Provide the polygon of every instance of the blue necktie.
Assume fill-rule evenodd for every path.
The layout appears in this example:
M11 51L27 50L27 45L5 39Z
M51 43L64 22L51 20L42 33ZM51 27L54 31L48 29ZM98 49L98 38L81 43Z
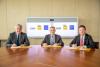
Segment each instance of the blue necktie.
M52 46L55 42L54 36L52 35L50 39L50 43Z

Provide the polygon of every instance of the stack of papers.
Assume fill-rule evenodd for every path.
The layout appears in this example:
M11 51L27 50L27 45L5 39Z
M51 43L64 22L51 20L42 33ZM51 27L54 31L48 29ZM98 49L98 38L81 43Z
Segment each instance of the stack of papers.
M16 47L10 47L13 48L32 48L32 46L18 46Z
M74 47L68 47L68 49L77 50L86 50L87 51L92 49L90 48L86 48Z
M50 47L55 48L53 47L57 48L61 48L63 46L42 46L45 47Z

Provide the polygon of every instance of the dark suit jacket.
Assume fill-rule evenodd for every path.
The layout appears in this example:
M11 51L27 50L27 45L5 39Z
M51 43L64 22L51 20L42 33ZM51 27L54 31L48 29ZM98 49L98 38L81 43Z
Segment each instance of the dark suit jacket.
M88 46L86 47L89 48L94 48L94 43L92 38L89 34L85 34L84 45ZM70 44L71 47L72 45L73 44L77 44L78 47L80 44L80 35L79 35L75 37Z
M60 35L55 34L55 43L60 43L61 46L64 46L64 44ZM50 45L50 34L49 34L45 36L44 40L43 40L41 45L44 43L48 43L46 44Z
M7 44L7 47L11 47L13 43L14 44L15 43L16 45L17 41L17 37L16 32L12 32L14 33L10 33L9 37L6 44ZM30 45L30 43L27 37L26 33L21 32L21 34L19 34L19 44L22 45L20 44L25 44L26 46Z

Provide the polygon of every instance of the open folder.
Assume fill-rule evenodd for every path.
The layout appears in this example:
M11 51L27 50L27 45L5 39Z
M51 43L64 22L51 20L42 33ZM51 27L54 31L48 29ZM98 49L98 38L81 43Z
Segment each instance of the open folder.
M12 48L32 48L31 44L30 46L23 46L11 47Z
M61 48L63 46L44 46L42 47L46 47L57 48Z
M88 51L92 49L90 48L86 48L74 47L68 47L68 49L77 50L84 50Z

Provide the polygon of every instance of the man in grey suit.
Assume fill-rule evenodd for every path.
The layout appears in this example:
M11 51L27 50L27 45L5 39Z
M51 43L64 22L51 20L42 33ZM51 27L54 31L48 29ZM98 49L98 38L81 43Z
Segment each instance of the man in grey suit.
M41 46L48 46L46 45L53 46L51 45L56 46L64 46L64 44L60 35L55 34L56 30L54 26L51 26L50 29L50 34L46 35L43 41L42 40Z
M15 26L15 30L17 31L10 33L10 34L6 44L7 44L7 47L14 47L22 45L27 46L31 45L30 44L30 43L27 37L27 34L22 32L22 25L18 24Z

